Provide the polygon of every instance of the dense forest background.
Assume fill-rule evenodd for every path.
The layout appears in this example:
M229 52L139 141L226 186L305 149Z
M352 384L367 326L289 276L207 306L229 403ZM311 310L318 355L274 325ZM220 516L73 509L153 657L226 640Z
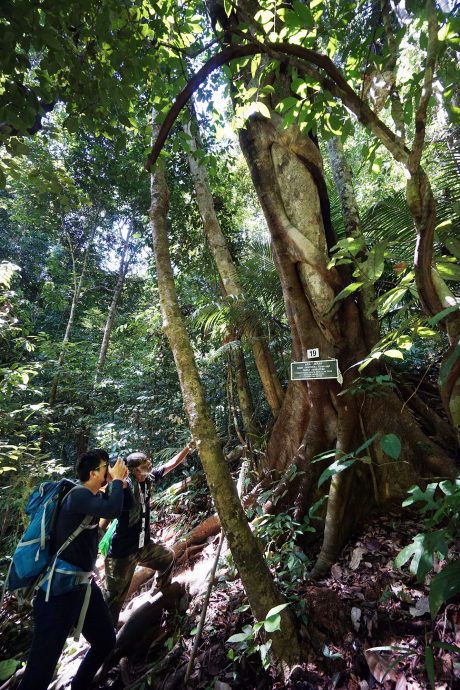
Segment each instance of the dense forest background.
M23 529L25 498L41 479L70 473L77 455L89 447L103 447L114 455L142 449L160 464L184 446L192 434L198 449L181 473L190 480L182 500L181 529L186 533L216 511L255 618L266 626L239 637L239 658L256 650L274 677L287 664L302 663L319 643L313 631L307 639L298 630L309 622L293 591L309 577L326 577L352 536L365 529L370 515L403 514L402 503L420 509L428 523L409 535L397 563L430 589L422 657L427 680L434 687L441 651L456 656L455 639L440 639L435 621L441 607L460 591L458 562L460 383L460 152L458 148L458 8L446 2L357 2L245 0L201 3L83 0L76 7L54 0L37 3L9 0L1 10L0 40L4 48L0 86L2 156L0 172L0 414L1 555L4 568ZM306 360L310 348L319 348L321 359L338 359L340 380L290 381L290 362ZM452 662L448 683L453 683L459 668ZM234 487L239 475L244 508Z

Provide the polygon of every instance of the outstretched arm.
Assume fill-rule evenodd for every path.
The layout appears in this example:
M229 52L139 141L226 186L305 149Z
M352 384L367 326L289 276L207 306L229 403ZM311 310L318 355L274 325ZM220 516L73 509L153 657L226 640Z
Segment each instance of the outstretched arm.
M161 467L163 471L163 475L168 473L174 469L183 462L190 451L194 446L193 442L190 442L170 460Z

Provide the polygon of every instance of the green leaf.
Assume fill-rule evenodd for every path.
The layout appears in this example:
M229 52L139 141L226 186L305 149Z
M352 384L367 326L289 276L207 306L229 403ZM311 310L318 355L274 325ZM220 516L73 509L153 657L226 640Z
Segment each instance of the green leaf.
M229 643L237 643L245 641L247 641L252 638L252 631L250 634L246 633L240 633L232 635L227 641Z
M336 474L340 473L352 465L356 462L355 458L351 459L340 459L331 464L321 475L318 481L318 488L331 477Z
M446 280L455 281L460 281L460 267L457 263L437 261L436 263L436 267L441 277Z
M232 0L224 0L224 10L227 17L229 17L232 11L233 5L233 4Z
M455 561L450 563L439 573L432 579L430 586L429 601L431 615L434 619L443 604L450 598L460 591L460 561Z
M450 651L456 654L460 654L460 647L446 643L436 641L436 642L431 643L433 647L443 649L447 651Z
M289 604L288 603L284 603L276 606L269 610L266 616L266 620L276 615L289 606Z
M354 456L358 456L361 452L367 449L374 441L376 437L376 433L369 438L354 451L352 455Z
M458 343L454 349L450 354L446 360L442 364L440 369L439 378L439 384L441 388L444 386L454 366L457 362L460 357L460 343Z
M391 358L404 360L404 358L403 354L400 350L394 349L391 349L384 351L383 355Z
M428 325L433 326L435 325L446 316L456 311L460 310L460 303L453 306L448 307L439 312L428 321Z
M380 439L380 444L383 451L390 457L396 460L400 457L401 451L401 442L399 437L391 433L384 436Z
M332 304L334 304L341 300L345 299L359 289L363 284L362 282L355 282L351 283L342 290L336 296Z
M259 112L265 117L269 119L271 118L271 115L269 110L266 104L262 102L259 101L252 104L252 110L255 111Z
M433 690L435 689L435 681L434 662L433 651L431 647L427 645L425 648L425 666L428 678L430 683Z
M6 681L8 679L14 674L19 666L20 666L21 662L13 658L11 658L6 660L0 661L0 682Z
M414 538L412 542L399 553L394 562L396 567L400 568L409 561L411 561L409 569L412 574L415 575L418 581L422 582L427 574L433 568L433 556L437 551L443 558L447 553L446 535L444 530L440 530L435 532L418 534Z
M409 289L408 287L396 287L379 296L376 302L380 307L379 312L380 316L384 316L392 307L398 304L407 293Z
M280 629L281 618L279 614L276 615L266 619L263 623L264 627L267 632L271 633Z
M295 13L299 18L303 27L309 28L313 27L314 23L313 17L311 12L308 6L297 0L294 0L293 5L293 9Z
M408 492L410 496L402 502L402 506L405 507L410 506L417 502L424 502L425 506L421 510L422 513L437 510L438 504L434 499L434 494L438 486L438 483L430 483L427 487L425 491L422 491L419 486L412 486Z
M460 259L460 240L456 238L450 237L443 237L442 240L449 252L458 259Z

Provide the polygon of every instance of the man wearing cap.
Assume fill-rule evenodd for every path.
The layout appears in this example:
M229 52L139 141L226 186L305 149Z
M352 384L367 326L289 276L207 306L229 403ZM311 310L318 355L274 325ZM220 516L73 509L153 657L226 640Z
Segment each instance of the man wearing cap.
M136 566L140 565L157 571L156 587L160 589L170 582L174 563L174 552L161 543L152 541L150 533L150 506L151 486L184 461L194 444L190 443L167 463L152 471L152 464L150 458L142 452L134 452L126 458L129 474L128 484L124 491L122 512L112 538L108 554L105 560L105 588L104 595L115 627L128 591Z

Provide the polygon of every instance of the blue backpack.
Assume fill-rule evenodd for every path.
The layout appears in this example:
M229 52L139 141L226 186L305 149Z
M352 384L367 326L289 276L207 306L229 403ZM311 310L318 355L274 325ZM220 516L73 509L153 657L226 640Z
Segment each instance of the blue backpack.
M53 536L56 521L62 501L73 491L80 486L67 479L42 483L30 495L25 511L31 520L18 544L13 555L4 588L15 593L19 599L27 599L33 595L37 587L42 587L46 592L46 600L52 595L63 593L72 589L78 584L88 581L90 574L77 570L76 567L58 557L84 529L98 527L91 524L93 517L87 515L56 552L53 548Z

